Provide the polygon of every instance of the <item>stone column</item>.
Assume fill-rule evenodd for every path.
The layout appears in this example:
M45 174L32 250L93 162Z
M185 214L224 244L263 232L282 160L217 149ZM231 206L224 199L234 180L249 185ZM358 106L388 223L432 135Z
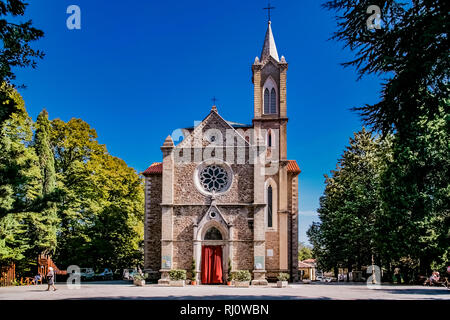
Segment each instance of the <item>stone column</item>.
M254 88L254 118L260 118L262 114L262 96L261 75L261 71L262 65L257 57L252 67L253 75L252 82L253 80Z
M148 240L148 222L149 218L150 202L151 201L150 196L151 181L149 177L145 177L145 200L144 231L144 270L146 273L149 268L150 270L150 264L148 254L149 247Z
M169 272L173 266L173 203L174 163L173 152L174 144L170 134L166 139L161 149L163 153L162 191L162 201L161 208L162 206L161 253L161 278L157 283L161 285L167 285L169 282Z
M196 280L199 284L200 283L201 263L201 248L202 244L201 240L198 240L197 237L198 230L198 226L196 223L194 226L193 245L193 258L195 259L196 267Z
M230 272L228 269L229 268L231 267L231 272L232 270L233 272L233 250L234 232L234 227L231 223L229 226L229 230L228 249L228 258L229 258L231 262L231 265L230 267L227 260L226 264L227 263L227 275L229 271ZM231 280L227 278L227 282Z
M279 241L279 266L280 270L288 271L288 268L288 231L288 193L290 190L288 189L287 166L286 161L280 161L279 182L279 202L278 219Z
M279 63L280 69L280 118L283 118L287 117L287 73L288 65L285 61Z
M255 137L255 147L259 149L255 151L257 158L254 164L254 225L253 229L254 235L253 249L254 253L254 268L253 272L254 278L251 285L267 285L265 265L265 219L264 215L265 211L264 194L264 172L263 168L264 164L265 147L259 148L264 143Z

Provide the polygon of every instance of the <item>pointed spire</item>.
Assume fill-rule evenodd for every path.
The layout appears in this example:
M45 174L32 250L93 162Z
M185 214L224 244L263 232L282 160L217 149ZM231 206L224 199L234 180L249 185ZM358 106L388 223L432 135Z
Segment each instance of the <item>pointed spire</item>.
M279 58L271 26L271 21L269 21L268 24L268 28L265 37L264 44L261 55L261 61L267 60L266 59L270 56L271 56L278 62L279 62Z
M215 105L213 105L211 109L211 111L213 111L217 113L218 113L217 106Z
M169 136L165 139L163 146L164 147L169 148L174 147L174 143L172 138L171 135L167 135Z

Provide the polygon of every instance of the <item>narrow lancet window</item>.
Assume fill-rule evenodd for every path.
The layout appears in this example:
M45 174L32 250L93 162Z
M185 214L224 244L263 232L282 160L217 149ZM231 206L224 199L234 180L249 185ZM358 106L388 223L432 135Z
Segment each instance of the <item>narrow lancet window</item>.
M273 87L271 91L271 95L270 112L271 114L275 114L277 112L276 103L277 98L276 93L276 91Z
M272 214L273 207L273 203L272 186L269 186L267 190L268 208L268 226L270 229L273 225L273 212Z
M272 146L272 135L270 130L269 129L268 136L268 147L271 148Z
M270 112L270 105L269 107L270 99L270 94L268 89L266 88L264 92L264 113L267 114Z

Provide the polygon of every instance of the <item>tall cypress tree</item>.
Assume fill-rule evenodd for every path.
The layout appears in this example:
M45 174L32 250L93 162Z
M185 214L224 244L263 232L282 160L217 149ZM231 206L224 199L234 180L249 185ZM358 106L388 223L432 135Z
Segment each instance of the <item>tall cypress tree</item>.
M55 161L53 152L50 143L50 132L51 128L47 111L44 109L38 116L35 126L35 134L33 147L38 158L38 162L40 171L41 201L35 213L30 216L31 221L30 230L34 246L32 250L34 254L47 253L55 250L57 242L56 236L58 225L58 220L56 204L54 201L54 194L56 186L56 182Z
M35 141L34 146L36 153L39 158L39 166L41 170L42 188L43 197L50 194L54 191L56 184L55 162L54 155L51 148L50 143L50 131L51 129L50 122L48 119L48 112L44 109L39 115L36 122Z

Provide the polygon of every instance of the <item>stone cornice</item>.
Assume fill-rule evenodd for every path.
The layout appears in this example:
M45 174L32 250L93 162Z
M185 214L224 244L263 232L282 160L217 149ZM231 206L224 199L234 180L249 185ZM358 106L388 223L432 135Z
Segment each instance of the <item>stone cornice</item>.
M229 206L240 207L238 206L245 207L253 207L264 206L267 204L263 203L216 203L215 205L220 207L221 206ZM210 207L210 204L204 203L172 203L174 204L161 203L160 206L165 207L187 206L201 206Z
M227 244L225 243L242 242L254 242L254 240L252 239L238 239L234 240L234 239L232 240L222 240L216 241L223 243L222 245ZM199 243L208 244L209 242L207 241L213 242L215 241L205 240L170 240L170 242L183 242L194 243Z
M285 122L287 123L289 119L288 117L259 117L257 118L253 118L252 121L253 123L256 122L276 121L280 121Z

